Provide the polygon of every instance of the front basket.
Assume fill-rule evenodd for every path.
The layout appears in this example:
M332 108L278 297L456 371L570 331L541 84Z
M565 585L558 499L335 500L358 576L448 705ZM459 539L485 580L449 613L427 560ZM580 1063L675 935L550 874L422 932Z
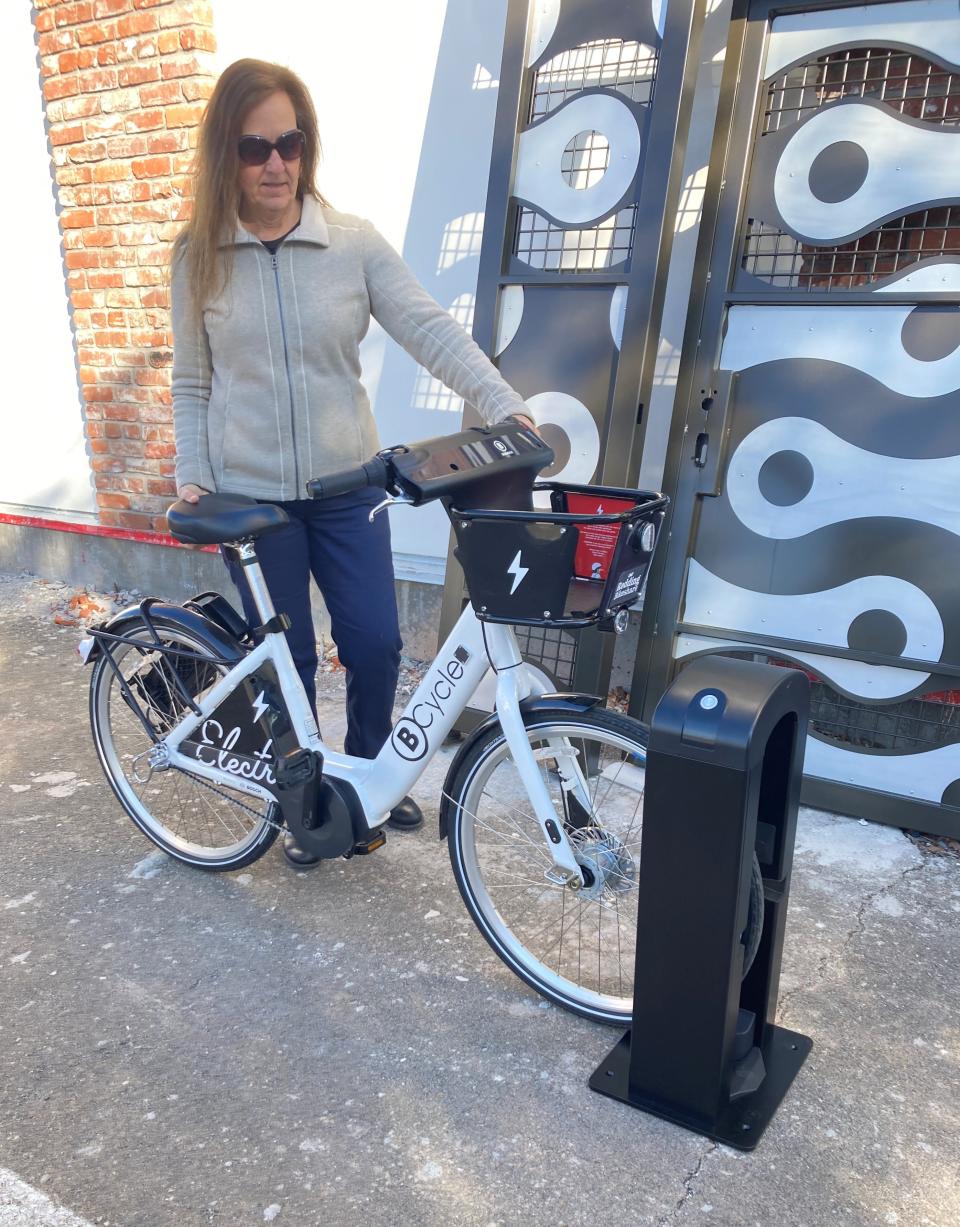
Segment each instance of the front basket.
M464 570L468 590L477 617L483 621L535 626L581 627L612 619L618 611L635 603L643 590L668 499L663 494L611 487L571 485L549 482L535 484L534 491L548 492L550 508L521 511L475 509L450 511L458 546L455 553Z

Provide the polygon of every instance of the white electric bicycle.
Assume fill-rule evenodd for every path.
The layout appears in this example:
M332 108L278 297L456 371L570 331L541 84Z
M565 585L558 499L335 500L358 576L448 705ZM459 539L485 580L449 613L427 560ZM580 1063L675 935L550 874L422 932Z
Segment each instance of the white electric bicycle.
M523 981L554 1003L597 1021L629 1024L632 1006L637 906L636 896L647 738L641 723L604 709L593 696L548 693L542 674L524 664L512 625L623 627L646 578L666 498L633 490L534 483L554 454L533 432L512 423L386 450L362 467L309 483L310 494L321 499L371 485L388 493L378 508L441 499L451 517L472 603L468 603L375 760L350 757L323 744L256 558L255 540L287 522L281 507L221 493L171 507L169 529L181 542L224 544L244 566L262 625L251 629L219 593L205 593L180 607L150 597L92 630L80 653L93 663L89 708L95 745L109 782L128 815L154 843L179 861L207 870L235 870L254 862L287 827L301 846L327 859L369 853L384 844L387 814L414 786L490 669L496 674L496 709L463 740L446 776L440 807L440 835L447 838L455 878L470 914L493 949Z

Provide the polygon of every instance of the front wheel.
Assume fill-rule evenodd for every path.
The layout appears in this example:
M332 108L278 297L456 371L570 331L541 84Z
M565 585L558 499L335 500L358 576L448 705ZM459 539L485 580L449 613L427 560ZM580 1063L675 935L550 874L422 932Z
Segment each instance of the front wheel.
M187 709L181 686L197 701L222 678L229 668L201 637L180 626L155 618L153 624L162 645L181 654L160 653L148 627L136 623L110 650L116 669L105 654L96 659L91 677L90 714L93 737L103 769L119 801L136 825L159 847L186 864L208 870L237 870L261 857L278 835L280 817L277 805L152 760L153 746L181 720ZM134 703L150 727L149 733L134 708Z
M446 787L449 851L455 878L469 912L494 951L521 979L553 1003L594 1021L623 1026L631 1023L637 931L637 894L648 732L638 721L600 708L577 714L557 709L528 715L525 719L530 745L584 875L584 886L576 893L549 878L553 863L501 728L494 724L465 755ZM762 885L754 859L749 922L744 936L746 971L756 951L762 922ZM589 796L589 808L583 804L584 789Z

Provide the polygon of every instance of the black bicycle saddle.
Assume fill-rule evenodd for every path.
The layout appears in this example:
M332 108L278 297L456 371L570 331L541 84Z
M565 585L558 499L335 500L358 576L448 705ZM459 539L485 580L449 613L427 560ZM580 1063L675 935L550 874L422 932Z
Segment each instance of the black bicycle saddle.
M238 494L214 493L202 495L195 504L180 499L167 510L166 519L170 534L181 543L198 545L229 543L259 537L283 527L288 521L288 515L281 507Z

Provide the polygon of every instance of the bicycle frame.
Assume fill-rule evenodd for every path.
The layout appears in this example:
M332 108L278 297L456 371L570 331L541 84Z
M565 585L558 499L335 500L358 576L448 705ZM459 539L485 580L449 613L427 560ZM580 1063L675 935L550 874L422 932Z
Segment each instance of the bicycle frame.
M583 878L528 739L520 705L524 698L548 692L524 663L511 626L481 623L468 603L375 759L364 759L337 752L323 743L283 631L265 633L263 641L205 694L197 712L189 712L162 741L170 766L270 801L274 795L250 776L226 770L221 763L230 761L230 732L210 718L220 705L249 676L269 660L274 664L295 735L301 747L322 752L324 774L349 782L358 796L370 831L385 823L391 809L411 790L454 725L490 667L497 673L496 710L515 764L544 835L544 846L554 863L557 881L582 882ZM252 544L237 547L260 618L266 625L276 614ZM550 756L555 758L564 789L576 791L582 804L590 806L589 792L571 747L550 745ZM210 762L181 753L180 745L199 730L201 743L210 746Z

